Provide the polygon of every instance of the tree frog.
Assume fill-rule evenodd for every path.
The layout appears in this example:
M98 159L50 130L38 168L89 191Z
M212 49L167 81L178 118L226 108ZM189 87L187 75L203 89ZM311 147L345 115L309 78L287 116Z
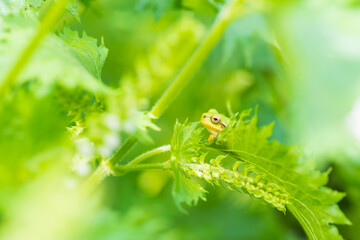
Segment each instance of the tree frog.
M230 120L229 118L223 115L218 113L215 109L211 109L207 112L202 114L200 121L206 128L206 129L211 133L208 139L209 144L215 138L220 131L221 131L229 124Z

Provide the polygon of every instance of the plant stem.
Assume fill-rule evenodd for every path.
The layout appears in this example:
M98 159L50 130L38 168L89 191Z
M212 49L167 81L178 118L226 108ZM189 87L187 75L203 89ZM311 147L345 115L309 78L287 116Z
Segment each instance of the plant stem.
M86 183L84 187L84 191L90 192L106 177L110 175L120 176L125 174L129 171L133 171L145 169L162 169L160 168L166 169L170 167L169 163L155 163L143 164L139 165L140 162L152 156L166 152L170 151L170 145L164 145L144 153L137 157L131 161L126 165L122 165L114 167L109 161L103 161L100 165L90 177ZM117 152L120 156L120 154L126 154L127 146L133 143L130 137Z
M69 0L60 0L54 2L49 10L46 14L36 34L22 53L10 70L8 74L0 86L0 102L4 99L5 95L14 87L17 77L39 45L41 41L52 28L59 19L64 13L66 10L66 6Z
M180 93L197 72L222 36L226 28L233 18L239 9L239 6L242 0L232 0L222 8L215 21L209 33L203 42L188 61L170 86L161 97L152 109L150 113L156 121L166 109ZM138 141L138 138L134 136L130 136L120 148L107 162L110 169L115 169L115 167L123 158L135 145ZM141 154L138 158L133 160L137 162L144 160L145 159ZM96 179L101 179L93 184L97 184L103 179L96 178ZM124 167L129 167L129 165L125 166L118 166L119 168ZM99 174L97 170L93 174ZM144 153L145 157L148 153ZM90 180L93 179L91 175Z
M118 151L108 160L103 162L92 174L86 182L84 187L84 191L89 192L90 192L106 177L113 174L113 167L117 164L118 160L118 159L122 159L137 142L138 140L135 136L130 136L124 143Z
M140 155L134 159L130 161L127 165L131 165L138 164L146 159L158 154L164 153L170 151L171 147L170 145L164 145L157 148L151 150Z
M171 169L171 167L170 163L166 162L168 163L152 163L128 165L122 165L118 166L113 169L113 174L116 176L121 176L130 171L136 171L150 169L161 169L166 170Z
M171 169L171 165L169 162L163 163L154 163L140 164L122 165L112 168L111 169L107 163L108 162L103 162L95 171L85 183L81 188L81 192L86 195L92 192L103 179L110 175L119 176L121 176L131 171L137 171L149 169L158 169L167 170Z
M214 24L204 41L198 48L183 68L174 81L158 101L154 106L151 111L151 113L155 118L159 118L166 109L174 100L187 84L193 77L197 72L204 62L212 50L223 35L224 32L230 21L232 20L233 14L232 10L236 8L240 1L238 0L233 0L222 8L216 19Z
M241 1L239 0L234 0L229 3L221 10L216 19L213 26L210 31L208 35L189 60L185 65L179 74L170 86L157 102L152 109L150 113L154 116L155 119L158 119L162 113L166 110L167 107L176 97L183 89L196 73L203 63L211 51L222 36L227 26L234 16L232 11L236 11L238 6ZM118 154L118 152L121 152L123 148L123 146L113 155L109 161L114 165L120 161L125 154ZM134 147L138 140L135 141L133 135L129 144L126 140L128 151L133 147Z
M83 186L82 191L87 194L92 192L103 179L109 175L109 174L104 167L100 165L91 175L87 180Z
M134 136L130 136L124 143L117 151L108 161L109 164L113 166L114 166L127 154L138 141L138 138Z

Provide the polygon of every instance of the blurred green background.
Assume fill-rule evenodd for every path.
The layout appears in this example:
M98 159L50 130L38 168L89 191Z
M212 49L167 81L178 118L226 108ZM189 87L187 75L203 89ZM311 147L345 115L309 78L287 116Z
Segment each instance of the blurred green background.
M61 32L64 24L72 29L104 42L109 51L102 70L101 81L116 91L105 112L87 109L90 101L81 89L50 89L48 94L33 94L28 86L18 87L16 97L0 107L0 213L1 235L3 239L74 239L78 240L149 239L307 239L300 225L292 216L264 205L246 195L207 185L207 201L188 209L188 214L181 213L174 204L171 193L173 181L171 173L154 170L128 174L122 177L108 177L91 198L83 199L76 189L89 175L100 158L108 156L134 131L138 111L150 110L207 34L218 11L214 5L204 0L104 0L78 2L80 22L68 12L56 28ZM304 164L315 165L322 170L332 167L328 186L348 195L339 204L354 226L338 226L345 239L358 239L360 219L360 108L359 100L360 58L360 4L356 1L310 1L271 1L232 23L197 74L156 123L162 131L149 131L152 142L145 139L125 157L128 161L145 151L170 142L175 121L199 121L201 114L211 108L227 114L258 106L259 125L275 122L273 138L284 144L297 144L306 157ZM70 127L75 135L78 124L86 129L82 138L73 140L65 132L65 127ZM6 63L10 57L6 43L0 43L0 63ZM50 2L38 10L40 18L44 15ZM170 155L163 154L152 161L165 161ZM1 29L0 36L7 37L6 24ZM2 77L6 72L6 67L0 68ZM25 45L19 42L16 46Z

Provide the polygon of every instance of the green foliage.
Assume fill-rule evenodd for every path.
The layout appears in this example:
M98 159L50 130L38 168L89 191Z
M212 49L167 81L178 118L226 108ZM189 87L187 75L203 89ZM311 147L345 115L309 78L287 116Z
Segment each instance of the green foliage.
M185 209L181 206L182 203L186 203L189 206L197 205L199 199L206 200L205 196L203 195L208 191L206 191L197 183L187 178L183 173L176 169L176 166L174 169L175 179L175 181L173 189L173 195L176 205L178 206L180 210L186 213Z
M183 0L182 2L182 6L190 9L197 12L206 14L211 15L215 15L218 9L217 8L216 1L200 0L193 0L195 1L187 0Z
M161 130L158 126L153 123L154 119L154 118L150 113L142 112L138 112L136 116L134 116L134 120L135 124L134 125L135 131L131 129L128 132L133 134L139 137L140 140L144 142L148 144L154 143L153 142L152 138L148 135L147 130L151 129L155 131L159 131Z
M79 37L78 32L65 27L63 31L59 33L59 37L63 40L70 45L74 55L79 61L93 76L99 80L101 80L101 71L103 67L105 60L107 56L108 50L104 45L103 38L99 47L96 39L87 36L85 32L82 33L82 37Z
M189 162L193 156L197 156L201 148L193 143L196 142L201 138L201 134L202 130L199 126L199 123L187 123L181 124L177 121L175 125L174 131L171 143L171 150L176 162Z
M11 0L9 1L2 1L0 4L0 16L4 16L12 14L20 14L18 13L29 15L36 15L43 5L45 1L46 0Z
M64 115L59 113L53 106L51 98L38 99L30 92L21 88L12 99L10 99L0 107L0 115L5 117L0 117L0 125L3 129L0 133L0 153L2 157L0 158L1 166L0 170L1 174L0 180L2 188L11 186L11 183L21 183L29 179L34 174L50 165L46 161L46 155L66 147L66 134L65 129L66 123L66 119Z
M204 144L199 133L199 129L195 124L190 125L186 123L182 125L176 124L172 145L174 159L180 156L181 160L172 160L178 164L173 167L181 169L184 174L201 178L212 184L220 185L220 181L231 190L242 190L251 196L260 199L285 213L286 208L290 210L303 226L310 239L342 239L333 224L351 224L336 204L345 195L323 186L327 183L327 176L329 172L323 173L308 169L304 170L299 163L299 156L293 148L282 145L274 140L268 140L272 133L273 123L257 129L257 116L247 119L251 115L251 110L241 112L238 121L235 115L226 129L221 132L211 145ZM226 156L219 155L208 163L204 163L205 155L199 155L199 149L208 153L208 149L216 150L227 154L236 160L230 169L224 168L221 163Z
M79 22L81 22L79 10L80 1L78 0L73 0L68 3L67 8L68 12Z
M296 240L306 238L319 240L336 239L357 239L360 230L346 225L360 224L359 141L359 101L354 102L359 93L359 31L355 27L359 21L359 8L355 1L333 3L327 0L314 4L310 1L256 0L137 0L72 1L12 0L0 2L0 238L10 240L35 239L39 240L86 239L267 239ZM225 105L232 120L209 144L206 140L209 134L197 120L209 107L224 112ZM260 111L244 110L257 105ZM51 10L54 3L64 7ZM53 21L45 20L62 13ZM12 80L10 86L4 86L8 79Z
M74 54L75 48L71 47L56 36L52 34L45 39L32 57L31 61L22 72L17 81L20 85L32 81L31 88L39 95L45 95L50 93L55 86L60 85L69 88L73 88L80 87L95 93L103 93L108 91L106 86L96 80L99 69L99 65L102 64L106 55L106 51L104 47L100 47L102 52L92 55L96 48L96 40L88 37L81 40L83 45L78 47L77 53L80 53L81 49L89 53L80 57ZM22 15L12 16L4 17L0 32L0 37L2 40L0 44L0 50L2 53L0 57L0 70L1 76L5 76L8 72L10 68L28 42L27 39L31 38L36 32L38 24L33 18ZM90 62L95 60L95 63ZM90 59L96 57L96 59Z
M247 121L244 119L251 113L248 111L241 114L239 121L221 133L218 139L216 139L216 144L223 145L225 148L220 147L221 150L242 161L254 168L254 173L262 179L273 186L272 190L268 193L274 195L277 202L276 195L287 195L285 204L289 209L298 219L311 239L337 239L341 238L336 229L332 224L348 224L350 223L340 210L335 204L343 198L344 194L329 189L323 186L327 181L327 173L320 173L307 170L302 170L298 164L299 157L294 150L289 147L280 144L276 141L267 141L272 132L272 123L257 130L257 118L256 116Z
M206 200L204 196L206 192L198 183L192 181L181 171L180 167L183 163L191 161L192 158L197 155L200 149L197 145L193 145L194 142L200 138L201 130L198 124L194 123L190 124L186 123L185 124L181 124L177 121L175 125L173 137L171 143L171 149L172 155L171 159L172 169L174 170L175 184L174 182L173 195L174 199L178 207L183 211L186 211L182 208L181 203L185 203L189 206L196 205L199 199Z
M27 1L29 5L36 8L40 8L44 2L46 0L29 0Z
M178 0L166 0L168 1L160 0L137 0L136 6L136 10L138 11L149 10L153 12L156 19L157 18L158 19L164 14L168 11L177 6L177 4Z

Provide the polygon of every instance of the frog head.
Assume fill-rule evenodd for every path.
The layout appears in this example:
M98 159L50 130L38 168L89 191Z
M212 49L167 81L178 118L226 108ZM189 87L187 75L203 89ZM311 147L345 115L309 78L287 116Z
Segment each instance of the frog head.
M209 132L216 135L217 134L226 127L226 126L228 122L228 118L223 115L218 113L215 109L211 109L207 112L202 114L200 121L206 128Z

